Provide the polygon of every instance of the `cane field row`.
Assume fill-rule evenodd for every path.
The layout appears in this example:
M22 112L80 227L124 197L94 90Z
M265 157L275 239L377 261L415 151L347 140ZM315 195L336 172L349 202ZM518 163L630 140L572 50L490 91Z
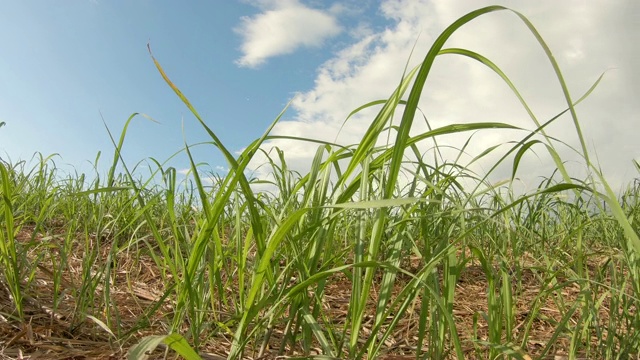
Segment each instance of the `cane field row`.
M55 166L56 157L37 154L30 162L0 159L0 352L4 358L92 359L145 358L227 359L631 359L640 354L640 238L640 181L613 190L587 150L576 108L597 87L600 77L585 94L572 94L550 49L525 15L494 5L471 12L455 21L436 39L421 63L407 70L387 99L345 110L345 119L366 109L378 111L359 143L347 146L313 139L296 139L318 148L306 174L288 169L285 154L278 150L262 151L282 113L269 128L238 155L227 149L149 51L155 68L209 136L211 149L224 155L230 171L219 175L202 167L186 145L182 152L191 163L188 175L150 158L151 173L125 163L121 156L129 123L140 116L132 114L119 136L108 131L115 146L112 159L96 157L94 173L63 172ZM411 133L413 122L425 121L418 106L422 92L437 91L424 86L437 56L461 56L480 63L503 80L531 117L528 130L500 122L450 124L415 135ZM493 11L510 11L536 38L564 95L566 107L553 117L539 120L504 72L489 59L470 50L444 47L448 37L468 22ZM439 156L438 138L503 131L518 135L510 141L474 155L471 161ZM556 170L540 177L537 186L521 194L513 185L526 169L520 167L522 158L533 152L554 162ZM569 122L581 144L573 149L585 167L580 178L569 172L560 154L568 148L563 134L549 134L546 127L558 121ZM257 155L265 157L270 179L252 179L248 166ZM508 165L512 176L499 183L488 182L498 167ZM471 170L496 152L502 154L480 174ZM109 161L108 173L99 173L98 161ZM630 159L629 166L640 170L639 164Z

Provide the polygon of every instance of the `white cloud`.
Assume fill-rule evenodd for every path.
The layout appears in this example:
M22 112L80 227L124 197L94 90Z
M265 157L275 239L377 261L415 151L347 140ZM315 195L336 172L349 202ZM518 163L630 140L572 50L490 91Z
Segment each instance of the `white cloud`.
M640 25L636 20L640 4L632 0L614 0L604 8L596 3L577 1L545 1L518 3L517 9L530 19L553 51L575 100L608 68L618 69L607 74L599 87L577 110L586 141L597 151L599 162L614 184L638 175L631 165L631 159L640 157L640 148L635 147L638 127L640 72L635 63L640 53L640 48L632 45L639 43ZM356 42L346 47L319 68L313 88L297 95L292 107L294 117L278 124L273 133L333 141L345 118L354 108L373 100L387 98L399 82L412 48L416 45L410 65L419 63L442 30L459 17L483 5L479 2L387 0L380 5L381 12L391 23L384 31L366 34ZM452 36L444 47L462 47L479 52L495 62L517 86L542 123L566 107L562 92L549 61L533 36L517 16L509 12L499 12L483 16L466 25ZM532 129L534 125L507 86L488 68L470 59L448 55L437 58L422 95L420 106L433 126L483 121L500 121ZM315 152L315 146L288 140L275 140L266 145L284 149L291 168L306 171ZM338 136L338 143L349 144L358 142L375 114L367 111L351 120ZM467 151L476 155L490 145L519 139L524 135L512 132L477 133ZM525 174L536 176L550 176L553 165L542 148L537 148L538 159L532 155L524 161L530 168ZM569 117L564 117L548 129L551 134L577 148L578 144L574 125ZM470 134L439 139L440 143L460 147ZM413 132L418 133L426 128L421 119L415 119ZM577 159L569 150L562 154L568 161ZM507 167L499 173L506 177L511 170Z
M301 47L317 47L322 45L325 40L340 33L341 29L336 18L330 12L308 7L295 0L275 0L258 2L265 10L254 16L241 18L241 25L234 30L243 37L241 48L243 55L236 63L241 66L256 67L264 63L268 58L291 53Z

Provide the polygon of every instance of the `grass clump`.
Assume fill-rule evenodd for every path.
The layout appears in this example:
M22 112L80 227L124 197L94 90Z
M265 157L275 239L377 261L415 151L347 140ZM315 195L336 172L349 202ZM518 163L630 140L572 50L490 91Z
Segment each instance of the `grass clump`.
M118 139L108 175L103 179L96 168L95 174L60 175L52 157L39 156L32 169L24 162L0 161L2 200L0 207L0 338L4 353L16 357L26 352L34 357L144 358L170 356L170 348L185 358L273 358L284 355L300 358L400 359L497 358L631 358L640 348L640 281L638 223L640 185L636 181L618 197L587 153L575 108L596 86L574 102L549 48L526 17L514 11L544 49L565 95L567 108L544 122L538 120L507 76L485 56L463 49L444 49L447 39L461 26L488 12L510 10L494 5L464 15L445 30L416 69L408 69L390 98L364 105L355 111L376 107L380 109L358 145L345 146L309 139L296 139L320 144L306 175L288 169L284 153L261 150L282 113L264 133L235 158L152 56L159 73L193 114L230 165L228 174L207 179L186 145L184 149L191 163L190 177L179 183L176 170L151 159L155 172L145 181L119 157L132 114ZM440 55L462 55L485 65L505 81L532 118L533 131L504 123L451 124L416 135L409 135L433 61ZM470 167L496 148L487 149L469 163L422 155L422 143L449 135L514 129L522 134L485 174L475 174ZM588 177L578 181L566 170L556 147L564 145L544 130L566 113L572 117ZM533 192L518 195L513 187L522 157L536 147L547 151L558 167ZM257 153L265 154L272 173L271 192L254 192L254 185L263 184L244 175ZM512 178L497 185L487 180L499 165L511 162ZM403 113L398 125L392 122L397 112Z

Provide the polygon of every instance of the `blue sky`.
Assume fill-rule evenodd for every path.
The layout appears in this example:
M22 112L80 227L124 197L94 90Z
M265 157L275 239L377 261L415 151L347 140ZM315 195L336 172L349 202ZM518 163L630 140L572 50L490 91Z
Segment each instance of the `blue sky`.
M113 150L100 115L117 137L128 116L135 112L145 113L161 123L152 123L140 117L131 125L123 151L130 166L150 156L162 161L183 147L182 123L188 144L208 140L203 130L159 75L146 49L148 42L160 63L230 150L239 151L262 133L295 94L292 106L274 133L334 140L344 118L358 105L390 95L408 61L412 65L420 61L437 35L456 18L489 2L401 0L357 1L282 0L161 2L145 0L0 1L0 120L8 124L0 130L0 157L27 160L37 151L62 155L55 162L85 169L100 150L104 166ZM606 8L597 3L544 1L505 3L528 16L548 42L577 97L605 70L611 69L599 89L579 112L589 143L596 149L603 168L618 180L636 176L630 161L640 156L634 133L638 127L640 77L637 70L640 8L634 0L607 2ZM535 41L513 14L503 13L482 17L451 38L451 46L467 47L487 55L509 74L543 120L562 110L562 98L549 66ZM510 121L531 127L513 96L487 69L460 58L437 62L421 106L435 126L470 121ZM278 140L270 143L284 149L294 168L304 170L316 150L312 145ZM346 144L357 142L373 114L364 112L347 126L337 139ZM197 159L223 169L227 164L214 147L197 149ZM486 134L471 146L478 151L493 143L511 140L508 134ZM556 135L575 145L569 120L555 127ZM547 160L531 158L529 163L548 175L552 165ZM178 168L187 167L183 157L171 163ZM465 138L445 140L454 147ZM415 43L414 57L408 59Z
M207 139L184 106L160 77L151 60L146 46L149 41L156 57L176 84L181 88L202 115L230 149L238 150L263 132L295 92L312 87L316 68L332 54L325 48L315 47L271 61L257 69L240 66L242 36L235 31L242 24L241 17L254 15L259 9L242 2L219 2L197 1L187 5L176 2L165 2L161 5L151 1L101 1L23 2L5 1L0 16L0 49L0 118L9 125L3 129L0 148L14 160L28 158L36 151L61 154L63 161L75 165L94 158L97 151L111 152L112 147L102 123L100 112L113 132L118 133L128 116L135 112L145 113L161 123L156 124L140 119L132 124L125 148L128 160L135 161L151 156L162 160L182 147L181 122L185 119L186 137L190 143ZM208 150L214 162L225 163L213 148ZM336 37L333 47L346 40Z

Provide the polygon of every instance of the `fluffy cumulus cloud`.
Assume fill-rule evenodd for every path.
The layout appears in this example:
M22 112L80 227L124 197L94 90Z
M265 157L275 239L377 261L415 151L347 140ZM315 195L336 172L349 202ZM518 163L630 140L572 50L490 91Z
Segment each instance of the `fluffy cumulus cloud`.
M552 50L575 100L593 84L601 73L610 69L595 92L576 108L580 124L591 153L615 185L638 175L631 164L632 159L640 157L636 139L639 122L640 69L636 65L640 52L640 24L636 20L640 14L640 3L633 0L613 0L604 7L598 4L574 0L561 2L547 0L518 3L516 9L529 18ZM289 118L276 126L274 134L320 139L347 144L357 143L375 115L373 110L365 111L352 118L343 126L344 120L353 109L370 101L387 98L399 82L407 64L410 68L420 62L440 33L457 18L483 5L489 5L488 1L454 2L446 0L386 0L381 2L379 12L387 19L388 25L382 32L366 31L319 68L313 88L297 94ZM480 63L457 55L443 55L436 60L420 101L421 113L414 123L413 134L427 129L422 113L432 128L457 123L497 121L533 129L534 123L509 88L496 74ZM540 122L544 122L567 107L559 82L543 50L525 24L514 13L501 11L483 16L464 26L450 38L445 47L462 47L483 54L499 66L517 87ZM274 140L267 144L284 150L291 168L306 171L316 150L314 146L289 140ZM484 132L476 133L466 150L472 157L492 145L521 139L525 132ZM571 117L564 116L547 129L549 134L578 149L579 143ZM526 156L524 163L528 168L526 175L549 176L554 166L542 147L537 147L537 156ZM266 27L272 17L288 16L288 9L302 6L293 1L284 8L245 21L245 26ZM461 148L469 137L468 133L439 139L439 146ZM254 45L254 53L243 60L248 64L257 63L271 54L260 45ZM579 162L579 157L568 147L560 146L564 159ZM288 51L303 42L299 40L280 48L279 52ZM506 177L511 169L507 167L496 175ZM434 144L422 144L426 153ZM448 154L455 156L455 149Z
M327 39L340 33L341 29L336 18L330 10L325 11L308 7L294 0L257 1L257 3L264 11L254 16L241 18L241 25L234 30L241 35L243 40L241 50L243 54L241 58L236 61L239 66L256 67L262 64L268 59L275 56L291 53L301 47L313 47L320 46Z

